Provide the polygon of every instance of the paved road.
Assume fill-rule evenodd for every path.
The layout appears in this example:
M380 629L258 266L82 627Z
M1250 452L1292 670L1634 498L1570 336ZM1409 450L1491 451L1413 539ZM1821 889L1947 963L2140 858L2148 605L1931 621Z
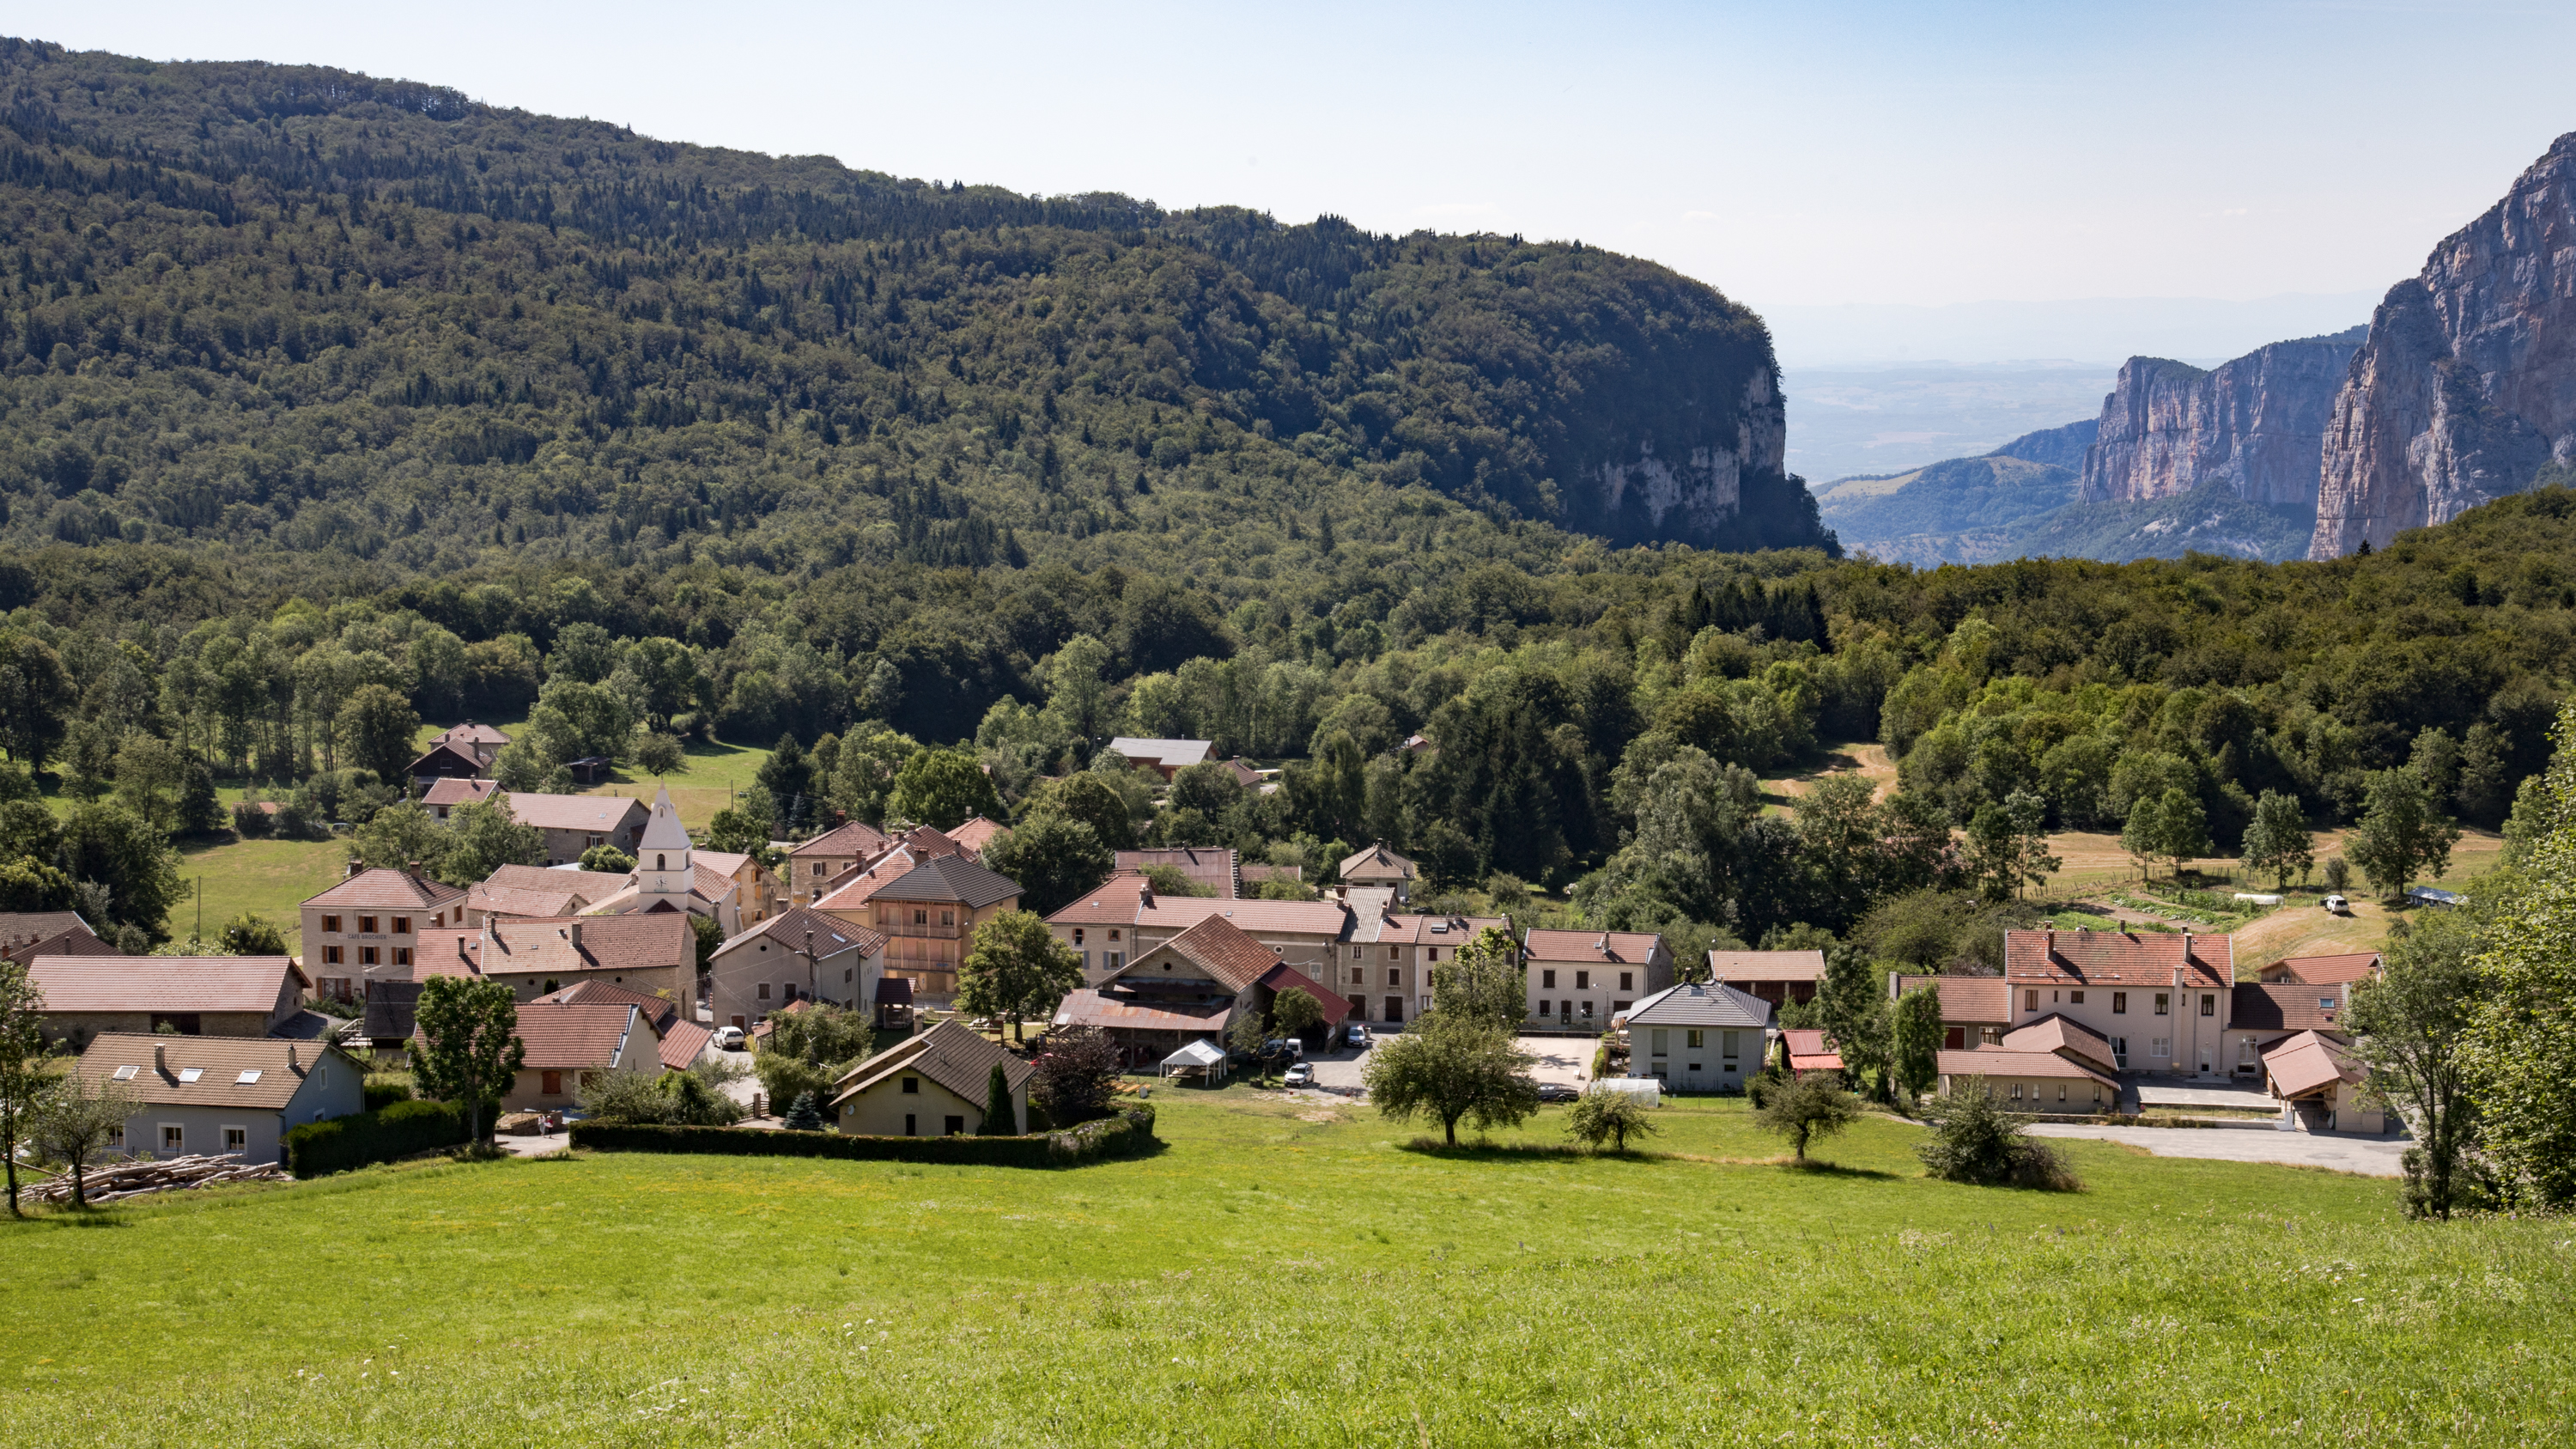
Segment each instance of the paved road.
M1518 1039L1520 1047L1536 1059L1532 1075L1541 1082L1559 1082L1580 1087L1588 1073L1597 1042L1590 1038L1525 1036ZM1328 1053L1311 1055L1306 1059L1314 1067L1317 1085L1324 1087L1358 1089L1365 1054L1343 1049Z
M2034 1136L2088 1138L2120 1142L2145 1148L2157 1156L2307 1165L2387 1177L2401 1176L2400 1160L2408 1141L2400 1136L2376 1137L2326 1133L2281 1132L2270 1128L2172 1129L2065 1123L2034 1123L2026 1129Z

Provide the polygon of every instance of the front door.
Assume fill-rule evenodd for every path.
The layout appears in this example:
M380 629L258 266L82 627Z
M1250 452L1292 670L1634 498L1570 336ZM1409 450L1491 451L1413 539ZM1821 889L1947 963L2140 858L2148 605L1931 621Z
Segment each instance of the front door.
M1398 996L1389 996L1384 999L1384 1015L1382 1019L1391 1024L1401 1023L1404 1019L1403 997Z
M2125 1036L2112 1038L2112 1047L2114 1052L2116 1065L2122 1070L2126 1070L2127 1046Z

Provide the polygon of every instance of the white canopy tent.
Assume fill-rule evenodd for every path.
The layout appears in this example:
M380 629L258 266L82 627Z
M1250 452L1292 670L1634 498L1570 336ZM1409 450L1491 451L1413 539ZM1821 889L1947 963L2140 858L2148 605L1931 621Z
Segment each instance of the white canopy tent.
M1610 1092L1635 1098L1644 1108L1660 1107L1661 1084L1658 1079L1650 1077L1638 1078L1607 1077L1597 1079L1590 1083L1587 1090Z
M1176 1069L1196 1072L1204 1076L1213 1084L1221 1084L1225 1076L1226 1053L1202 1038L1188 1043L1161 1061L1161 1076L1170 1077Z

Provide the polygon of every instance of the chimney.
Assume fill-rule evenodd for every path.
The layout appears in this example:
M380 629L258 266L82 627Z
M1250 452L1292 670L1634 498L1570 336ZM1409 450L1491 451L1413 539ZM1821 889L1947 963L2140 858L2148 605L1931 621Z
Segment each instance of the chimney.
M2055 933L2053 927L2044 931L2044 956L2048 959L2053 959L2055 955L2054 942Z
M421 862L417 860L411 860L406 863L406 873L416 878L421 875Z
M361 859L353 857L346 862L344 879L353 879L359 876L366 868Z
M155 1070L158 1075L167 1076L171 1074L166 1060L166 1045L156 1043L154 1051Z
M291 1041L288 1045L288 1066L291 1072L301 1072L300 1054L298 1046Z
M566 938L574 951L579 952L582 947L582 924L577 920L568 924L566 932Z
M2187 927L2181 931L2181 949L2183 961L2187 964L2193 959L2192 934Z

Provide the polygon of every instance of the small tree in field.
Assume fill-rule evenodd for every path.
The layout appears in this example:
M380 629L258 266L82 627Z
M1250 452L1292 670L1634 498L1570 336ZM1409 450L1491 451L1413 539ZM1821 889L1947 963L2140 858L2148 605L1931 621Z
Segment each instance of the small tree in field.
M1982 1078L1954 1079L1953 1091L1934 1112L1934 1132L1916 1150L1932 1177L1958 1182L1989 1185L2005 1183L2056 1190L2079 1190L2081 1184L2057 1150L2022 1133L2023 1118L2005 1111Z
M1415 1023L1414 1029L1371 1050L1362 1077L1370 1098L1386 1118L1399 1121L1421 1116L1441 1122L1447 1145L1456 1146L1456 1127L1463 1119L1478 1128L1517 1125L1536 1113L1539 1102L1536 1083L1528 1074L1532 1058L1518 1048L1513 1033L1483 1021L1455 1019L1435 1010Z
M2276 889L2285 889L2293 876L2304 880L2313 866L2313 838L2296 795L2267 790L2257 801L2254 817L2243 836L2243 862L2250 877L2268 874L2274 878Z
M2446 873L2460 830L2446 817L2440 814L2424 784L2411 768L2378 772L2369 779L2364 816L2343 843L2345 852L2389 901L2403 899L2410 882L2428 875L2437 880Z
M1635 1095L1595 1085L1583 1094L1569 1113L1566 1134L1597 1150L1605 1139L1614 1142L1613 1151L1626 1152L1628 1138L1651 1136L1659 1130Z
M1795 1161L1804 1163L1808 1145L1840 1133L1861 1115L1859 1100L1819 1072L1796 1079L1770 1091L1754 1115L1758 1125L1789 1140Z
M139 1095L123 1085L103 1077L93 1079L76 1070L64 1073L42 1099L28 1124L27 1141L40 1155L64 1162L71 1169L74 1207L86 1207L84 1172L89 1163L115 1139L130 1118L144 1109Z
M524 1060L524 1048L516 1036L515 995L507 984L436 975L424 984L416 1010L417 1038L408 1047L415 1086L427 1097L463 1105L471 1142L484 1140L483 1107L501 1097Z

